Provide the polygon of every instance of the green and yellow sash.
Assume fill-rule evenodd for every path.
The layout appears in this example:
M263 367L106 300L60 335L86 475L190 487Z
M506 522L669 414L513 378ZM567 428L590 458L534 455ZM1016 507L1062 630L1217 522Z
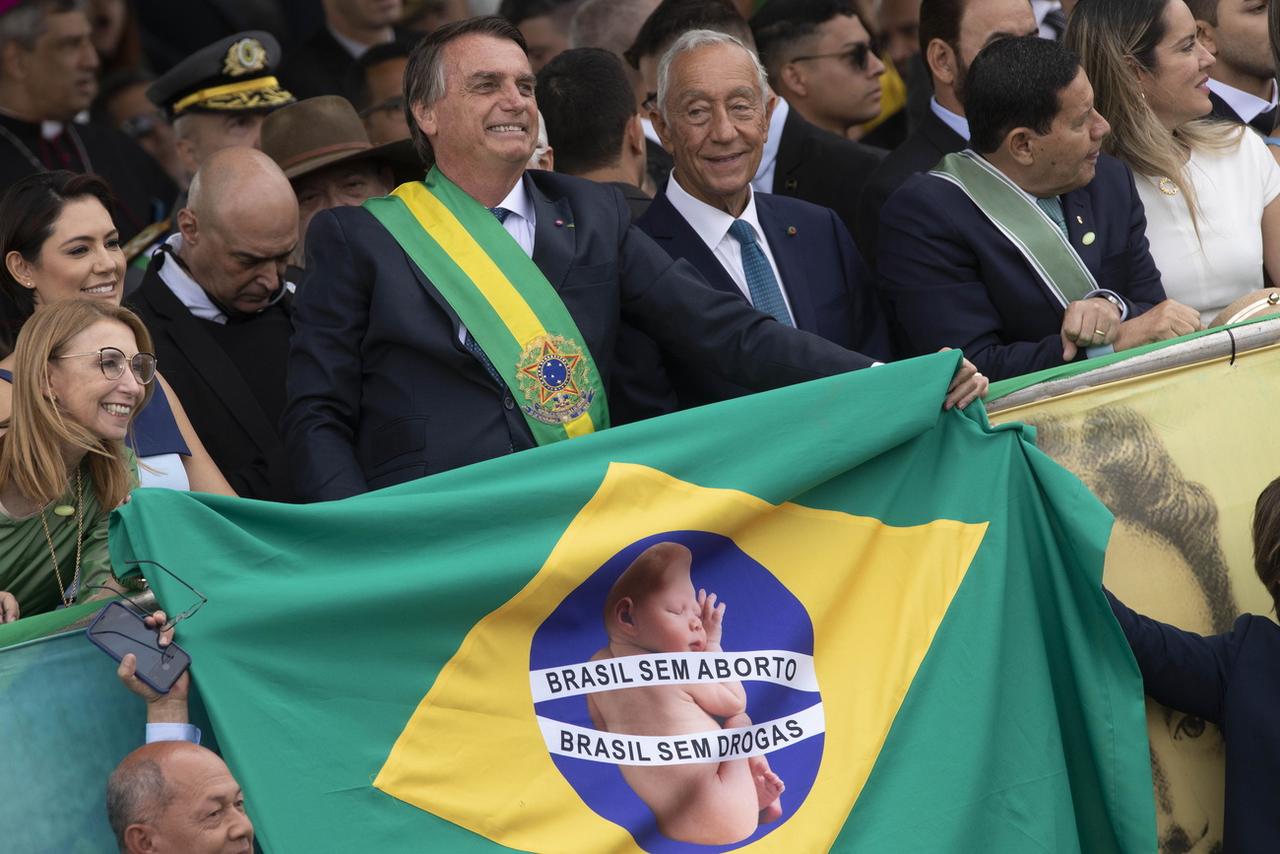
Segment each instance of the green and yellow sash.
M1020 252L1064 308L1071 302L1079 300L1098 288L1097 282L1078 254L1049 216L1006 176L973 151L967 150L947 155L930 174L949 181L962 189L982 212Z
M538 445L585 435L609 426L607 399L596 365L573 319L549 281L487 208L465 193L433 166L423 182L404 183L389 196L367 200L364 205L392 235L418 267L447 300L516 399Z

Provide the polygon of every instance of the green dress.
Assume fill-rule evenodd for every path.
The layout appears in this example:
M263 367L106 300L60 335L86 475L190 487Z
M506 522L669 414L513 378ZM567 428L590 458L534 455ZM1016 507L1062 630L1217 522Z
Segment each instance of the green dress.
M0 590L5 590L17 597L22 618L48 612L62 605L63 601L50 551L50 540L57 557L62 583L69 587L75 574L77 527L75 514L64 516L54 514L54 508L60 505L75 508L75 487L73 482L67 494L43 508L44 518L48 525L49 537L45 536L40 513L23 519L13 519L0 510ZM84 469L80 573L75 601L85 601L100 591L93 586L105 584L112 576L107 544L109 513L100 507L89 475Z

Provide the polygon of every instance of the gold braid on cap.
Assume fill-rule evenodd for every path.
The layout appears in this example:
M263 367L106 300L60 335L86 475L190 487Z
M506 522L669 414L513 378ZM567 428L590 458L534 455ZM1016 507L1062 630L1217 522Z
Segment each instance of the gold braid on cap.
M242 110L275 107L291 103L295 100L293 95L280 87L277 77L269 76L199 90L177 101L172 109L175 116L194 106L216 110Z

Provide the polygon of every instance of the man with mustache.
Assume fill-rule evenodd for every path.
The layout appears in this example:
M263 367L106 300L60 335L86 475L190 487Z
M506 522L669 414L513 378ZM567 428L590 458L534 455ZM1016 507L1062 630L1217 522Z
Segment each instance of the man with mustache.
M1094 107L1093 89L1076 55L1048 39L1024 37L996 41L976 57L969 74L970 149L946 156L932 172L911 177L890 199L882 213L878 247L880 285L899 325L906 354L928 353L945 346L958 347L991 377L1006 378L1171 337L1199 326L1193 310L1167 299L1149 250L1143 208L1128 167L1100 151L1110 126Z

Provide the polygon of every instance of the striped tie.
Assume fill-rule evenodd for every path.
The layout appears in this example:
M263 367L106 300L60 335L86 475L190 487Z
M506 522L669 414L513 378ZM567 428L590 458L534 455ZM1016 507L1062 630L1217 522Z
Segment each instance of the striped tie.
M1068 227L1059 197L1053 197L1051 198L1036 198L1037 204L1041 209L1057 226L1064 238L1069 239Z
M794 326L794 322L787 308L780 286L769 262L757 240L754 228L746 221L738 219L730 226L729 233L740 245L742 262L752 304L759 311L771 315L786 326Z

